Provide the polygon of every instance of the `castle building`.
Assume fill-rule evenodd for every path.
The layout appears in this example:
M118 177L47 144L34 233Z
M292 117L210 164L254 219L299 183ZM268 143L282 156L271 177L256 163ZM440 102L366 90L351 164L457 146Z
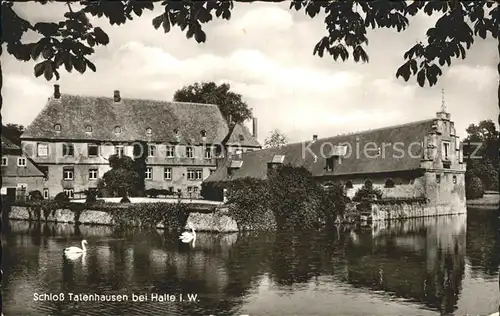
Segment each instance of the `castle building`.
M21 148L2 135L1 138L1 146L2 154L1 173L2 177L1 194L3 196L7 196L12 200L26 196L31 191L38 191L43 192L43 185L45 181L45 174L35 165L31 159L22 152Z
M271 148L229 157L222 166L205 180L207 187L214 188L210 184L219 184L247 177L259 179L267 179L268 171L281 164L307 168L317 180L325 185L335 180L344 184L349 197L353 197L356 191L369 181L376 187L381 189L385 197L402 198L425 197L434 205L444 206L439 210L446 213L462 212L466 209L465 192L465 174L466 166L463 160L463 154L454 125L444 107L434 118L410 123L320 139L315 134L310 141L290 144L277 148ZM213 193L220 198L221 193Z
M70 197L89 188L96 188L99 180L110 168L108 159L112 155L125 155L134 158L142 153L147 153L145 176L146 189L161 189L176 192L180 189L184 196L188 195L194 197L198 196L201 183L216 169L218 161L226 155L229 147L233 151L243 152L262 148L256 139L256 118L253 134L242 124L227 124L217 105L121 98L120 91L114 91L113 97L99 97L62 94L58 85L54 85L54 92L43 109L21 136L23 149L47 176L42 188L50 198L63 191Z

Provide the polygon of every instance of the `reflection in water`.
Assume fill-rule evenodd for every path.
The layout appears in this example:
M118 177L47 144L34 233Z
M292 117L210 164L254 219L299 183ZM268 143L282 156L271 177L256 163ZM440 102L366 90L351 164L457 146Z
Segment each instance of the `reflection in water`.
M305 315L384 315L488 314L498 309L498 278L500 259L499 221L491 211L474 211L465 216L418 219L378 224L370 228L355 228L337 227L328 232L276 233L248 233L220 235L198 233L196 249L178 240L178 236L159 231L120 231L107 227L76 226L59 224L31 224L12 220L4 235L4 306L6 315L52 314L63 315L140 315L145 313L153 315L234 315L240 313L255 315L297 314ZM34 293L126 294L130 297L128 302L44 302L31 300ZM184 302L131 302L132 294L184 294ZM89 241L87 254L70 261L62 255L62 250L70 244L78 243L83 237ZM198 294L198 302L189 302L186 298L187 293ZM471 303L470 296L477 296L481 303Z

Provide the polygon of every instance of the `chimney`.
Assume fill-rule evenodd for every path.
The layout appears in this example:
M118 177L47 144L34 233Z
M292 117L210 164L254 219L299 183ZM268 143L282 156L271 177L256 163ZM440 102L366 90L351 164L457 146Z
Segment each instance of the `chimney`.
M55 99L59 99L61 95L60 90L60 86L58 84L54 84L54 97Z
M252 135L256 140L257 138L257 118L255 117L253 117L252 122L253 123L252 128Z
M119 102L121 101L120 92L119 90L115 90L114 93L114 102Z
M318 138L318 135L313 135L313 137L312 142L316 142Z

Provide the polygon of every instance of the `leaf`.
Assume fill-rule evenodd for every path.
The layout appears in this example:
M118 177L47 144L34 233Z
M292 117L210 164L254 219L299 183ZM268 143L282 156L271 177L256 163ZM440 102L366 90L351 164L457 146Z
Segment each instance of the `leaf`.
M47 44L47 40L44 38L43 38L35 44L34 45L32 49L31 54L32 59L37 60L42 52L45 48Z
M166 11L162 16L163 25L164 33L168 33L169 32L171 28L171 24L170 20L169 15Z
M408 61L403 64L403 65L399 67L396 73L396 78L403 77L404 81L408 81L410 77L410 62L412 61ZM416 61L415 62L416 64Z
M162 15L159 15L152 20L152 24L155 29L158 29L161 25L163 22L163 15L165 14L160 14Z
M199 30L195 32L195 40L199 43L204 43L206 40L206 35L204 31L200 28Z
M45 67L45 61L39 63L34 66L34 73L35 77L39 77L44 73Z
M44 71L44 75L47 81L50 81L52 79L53 75L53 70L52 63L50 62L46 62L45 64Z
M64 58L65 67L68 72L71 72L73 68L72 57L70 53L66 52Z
M83 74L85 72L86 68L86 63L81 59L75 56L72 56L72 60L74 68L79 72Z
M87 44L88 42L89 46L94 47L96 43L95 39L91 36L90 35L87 39Z
M90 60L86 59L85 60L85 61L88 67L94 72L96 72L96 67Z
M413 74L416 74L417 70L418 70L417 65L417 61L415 59L411 59L410 62L410 67L412 71Z
M55 35L59 29L59 25L55 23L41 22L39 22L34 25L35 30L36 30L43 35L43 36L48 37Z
M96 42L103 45L107 45L109 42L109 38L107 34L99 27L95 27L94 30L94 34Z
M423 87L425 84L426 75L425 70L423 67L418 73L417 76L417 81L420 86Z

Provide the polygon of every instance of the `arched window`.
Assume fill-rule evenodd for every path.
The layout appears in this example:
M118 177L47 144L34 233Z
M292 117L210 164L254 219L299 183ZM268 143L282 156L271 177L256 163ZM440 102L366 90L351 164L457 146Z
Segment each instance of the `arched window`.
M91 133L92 131L92 126L88 125L85 127L85 131L88 133Z
M239 141L244 141L244 136L241 134L239 134Z
M148 127L146 130L146 134L149 135L153 134L152 133L152 129Z
M366 188L370 189L373 188L373 184L370 180L366 180L364 184L365 188Z
M352 189L353 187L353 185L351 181L349 180L345 182L345 188L348 189Z
M116 126L114 130L116 134L122 133L121 132L121 127L120 126Z
M204 137L206 137L206 131L204 130L201 131L201 136Z
M60 130L61 132L61 125L59 124L55 124L54 126L54 130L59 132Z
M395 185L394 181L391 179L387 179L385 183L385 188L393 188Z

